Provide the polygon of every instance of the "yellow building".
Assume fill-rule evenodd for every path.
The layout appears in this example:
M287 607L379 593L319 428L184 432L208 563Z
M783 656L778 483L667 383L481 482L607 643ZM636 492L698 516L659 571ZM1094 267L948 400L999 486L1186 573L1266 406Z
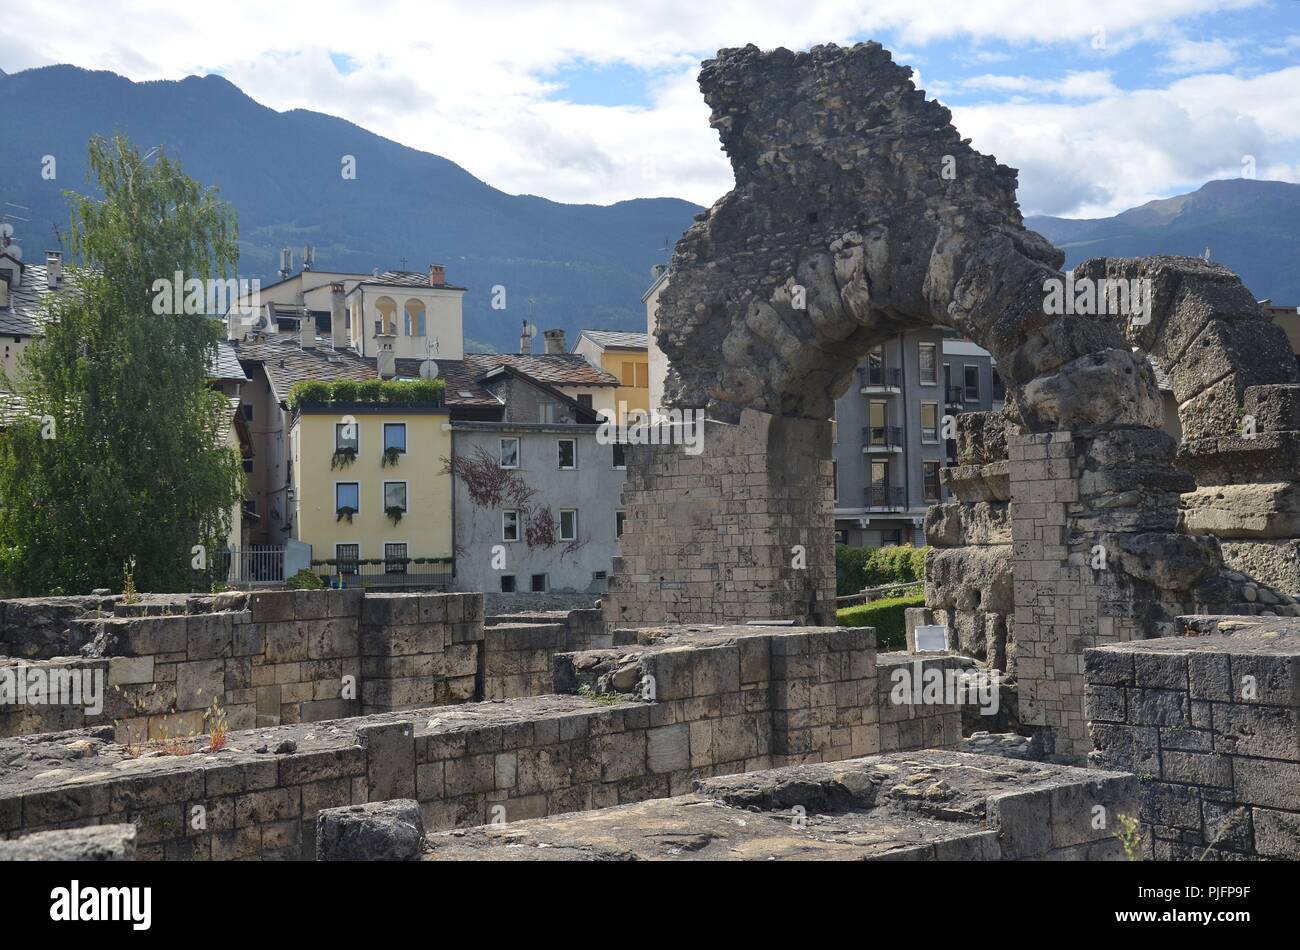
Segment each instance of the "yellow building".
M293 492L291 500L297 539L311 545L317 574L382 574L391 582L396 574L450 573L450 565L424 565L425 559L449 559L453 557L452 479L443 462L451 457L451 436L448 413L439 398L436 405L401 405L352 402L341 405L301 402L293 416L289 434ZM319 566L326 561L338 562L335 570Z
M647 335L643 333L583 329L572 351L583 355L592 365L609 373L619 380L619 386L613 391L613 408L618 412L619 422L623 421L623 413L633 411L648 412L650 408L649 356Z

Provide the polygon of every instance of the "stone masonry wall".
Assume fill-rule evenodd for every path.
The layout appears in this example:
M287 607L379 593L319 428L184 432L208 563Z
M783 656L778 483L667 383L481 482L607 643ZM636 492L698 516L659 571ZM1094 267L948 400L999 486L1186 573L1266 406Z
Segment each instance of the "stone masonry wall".
M834 622L834 549L832 472L829 423L745 411L736 425L708 421L702 424L702 452L692 456L682 444L629 445L623 500L626 516L621 547L604 601L605 617L611 628L677 623L729 623L753 620L785 620L806 626ZM675 430L663 426L665 438Z
M1095 767L1133 772L1141 779L1141 830L1156 859L1181 860L1260 858L1300 859L1300 621L1197 617L1188 631L1205 635L1145 640L1086 651L1087 711L1094 750L1088 760Z

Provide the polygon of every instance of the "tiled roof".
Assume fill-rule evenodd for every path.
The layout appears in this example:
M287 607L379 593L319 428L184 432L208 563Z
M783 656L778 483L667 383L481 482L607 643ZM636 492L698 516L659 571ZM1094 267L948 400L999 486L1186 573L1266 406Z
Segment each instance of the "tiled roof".
M10 308L0 309L0 335L16 335L35 336L41 334L43 327L42 301L50 294L59 291L52 291L47 287L45 266L27 262L23 269L22 285L10 287ZM64 271L65 277L59 290L71 287L71 279L65 266Z
M580 333L603 348L648 349L648 334L635 332L615 331L584 329Z
M217 345L217 353L209 368L209 377L215 380L243 382L248 381L233 347L227 341L219 341Z
M542 382L555 386L619 386L619 380L611 374L591 365L581 354L466 354L464 363L475 369L476 375L482 375L501 365L508 365Z
M549 354L528 356L511 354L467 354L463 360L438 359L439 375L446 380L446 399L448 407L499 407L501 401L477 381L498 366L508 365L544 383L554 386L618 386L618 380L610 374L591 366L582 356L574 354ZM324 345L314 349L302 350L295 335L276 335L257 341L234 341L230 345L240 361L255 361L263 363L277 399L284 400L295 383L308 380L375 379L377 374L375 357L359 357L352 349L334 350ZM396 368L400 376L417 377L423 359L396 359Z
M434 286L429 283L429 277L427 273L389 270L377 275L364 278L360 283L368 285L384 285L406 287L415 287L428 289ZM467 290L465 287L449 284L443 284L433 289Z

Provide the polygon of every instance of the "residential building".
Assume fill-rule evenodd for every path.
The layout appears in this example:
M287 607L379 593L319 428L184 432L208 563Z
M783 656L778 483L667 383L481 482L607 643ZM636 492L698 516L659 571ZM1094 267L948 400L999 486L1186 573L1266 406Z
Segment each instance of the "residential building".
M617 421L624 421L625 414L633 411L647 413L651 406L649 372L648 334L642 333L583 329L573 348L573 352L582 355L594 366L604 370L618 378L620 385L613 392L613 406L609 407Z
M596 411L513 367L504 367L482 381L504 400L502 419L493 422L459 421L452 423L453 452L458 464L455 481L455 514L457 549L457 585L463 589L506 592L603 591L621 535L622 447L600 442ZM507 497L490 504L475 496L479 478L508 478ZM559 410L550 422L538 422L533 407L550 400Z
M899 544L924 545L923 520L928 506L948 499L938 472L955 462L955 445L947 419L961 412L1000 409L1005 395L990 353L937 327L921 331L909 331L876 346L857 368L849 390L836 401L833 440L837 539L843 544L865 547Z
M517 430L521 439L557 429L574 434L576 458L584 471L595 441L595 406L611 405L620 381L579 354L565 352L563 331L545 331L546 351L531 353L532 336L524 335L519 354L463 354L460 287L448 297L440 268L425 274L402 271L358 278L350 291L345 280L332 280L324 298L300 274L274 285L274 310L243 334L235 314L229 320L233 348L250 381L244 388L244 419L253 441L246 464L249 480L250 545L279 548L297 542L311 546L312 561L338 560L338 544L361 560L398 559L396 546L405 543L408 558L456 557L455 587L500 590L498 578L478 573L479 535L463 536L450 460L475 447L475 425ZM377 410L355 413L358 458L346 470L328 467L339 445L340 406L290 411L288 394L296 382L415 378L436 368L426 365L430 355L445 386L444 404L410 419ZM536 564L519 563L520 576L546 575L548 587L587 589L594 574L609 570L617 551L613 531L595 530L606 521L613 525L622 478L612 485L584 486L579 541L558 568L549 559L554 550L530 550ZM377 459L402 424L410 455L399 458L402 479ZM537 485L533 504L549 506L558 521L570 507L569 495L550 497L563 483ZM393 525L376 499L394 501L402 489L391 482L405 482L407 512ZM355 496L360 504L351 521L337 520L339 508ZM316 317L327 298L329 333L323 333ZM284 288L306 286L300 298ZM437 348L425 343L436 332Z
M664 265L656 265L651 272L653 282L642 297L647 313L647 353L649 384L648 398L650 406L657 411L664 409L664 390L668 367L667 357L659 346L656 336L656 328L660 297L669 280L669 268Z
M290 516L298 538L311 544L313 561L334 560L339 574L358 574L363 560L379 561L387 581L429 578L434 572L419 568L430 559L452 560L451 476L444 465L452 453L448 411L440 400L424 405L397 405L357 402L346 406L302 404L293 415L289 430ZM436 574L450 579L450 567Z
M0 249L0 366L6 379L15 380L19 372L19 358L32 340L43 333L45 297L68 290L73 284L63 267L62 252L46 251L44 265L24 262L19 251L11 244Z

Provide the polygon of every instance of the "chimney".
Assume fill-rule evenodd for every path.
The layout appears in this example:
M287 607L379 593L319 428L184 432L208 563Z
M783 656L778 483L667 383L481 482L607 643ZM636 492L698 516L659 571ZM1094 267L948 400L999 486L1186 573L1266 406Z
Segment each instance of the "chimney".
M313 315L304 309L299 325L300 345L303 350L314 349L316 344L316 336L315 319Z
M45 250L46 264L46 277L48 289L57 290L62 282L62 251Z
M433 287L443 287L446 285L445 276L445 269L443 265L439 264L430 264L428 274L429 285Z
M346 324L344 284L340 282L331 282L330 286L331 300L331 339L333 348L337 350L345 348L350 345L350 334Z
M526 319L522 325L519 351L521 355L531 355L532 351L532 343L533 331Z
M396 375L396 362L395 352L391 343L384 343L380 345L377 357L377 366L378 374L381 379L393 379Z
M566 344L565 331L562 329L550 329L543 331L544 341L544 353L549 354L562 354L566 353Z

